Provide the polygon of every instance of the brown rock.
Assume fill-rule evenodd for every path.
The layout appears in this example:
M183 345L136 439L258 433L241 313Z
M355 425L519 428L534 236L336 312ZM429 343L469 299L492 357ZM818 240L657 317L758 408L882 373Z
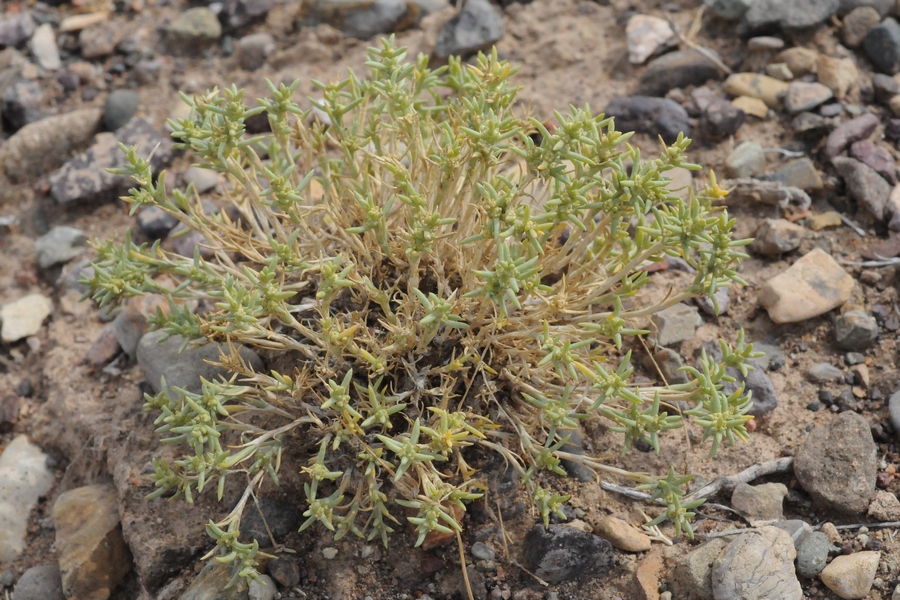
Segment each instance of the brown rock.
M825 228L842 226L843 223L840 217L840 214L835 211L825 211L827 212L812 215L807 221L807 226L814 231L819 231Z
M609 541L615 548L631 552L643 552L651 549L651 541L648 536L625 521L615 517L607 516L602 518L594 529L595 534Z
M863 258L870 260L883 260L900 256L900 233L894 233L886 239L875 242L863 251Z
M779 107L788 90L788 83L767 76L751 73L736 73L727 78L724 85L725 91L733 96L748 96L760 99L772 108Z
M842 124L829 134L824 147L824 154L826 159L832 159L837 156L842 152L851 144L856 141L868 138L880 123L879 119L875 114L868 113L859 117L850 120Z
M878 174L892 185L897 185L897 168L893 157L887 149L874 143L869 140L861 140L853 143L850 147L850 155L854 158L874 169Z
M842 100L858 81L859 75L858 71L852 59L848 58L840 59L823 55L818 58L817 71L819 82L829 88L838 100Z
M767 117L769 109L763 101L757 98L749 96L739 96L732 101L733 105L745 113L762 119Z
M114 331L111 326L107 326L94 342L88 352L86 357L86 361L89 366L95 369L101 368L114 359L122 350L122 348L117 339Z
M711 580L711 567L729 542L723 538L714 538L678 559L670 574L670 584L677 600L713 600L713 596Z
M787 270L769 280L760 290L759 299L762 306L766 308L771 319L777 323L793 323L819 316L845 303L850 297L854 283L853 278L829 255L817 247L797 261Z
M785 531L771 526L767 526L745 532L730 543L715 561L712 567L711 580L713 596L718 599L768 600L776 598L783 600L802 600L803 596L801 585L795 573L794 560L797 554L791 536Z
M814 50L802 47L793 47L783 51L777 56L776 61L786 63L792 74L796 77L801 77L807 74L816 72L819 53Z
M635 593L634 598L637 600L659 600L660 596L659 589L659 574L664 568L664 563L661 551L657 548L647 554L638 564L634 574L634 586Z
M826 586L840 597L849 600L867 598L877 572L881 552L866 551L837 557L823 569L819 576Z
M755 238L749 247L753 252L766 256L775 257L798 248L806 232L804 228L784 219L766 219L759 227L755 234Z
M820 105L829 100L833 97L833 93L830 88L820 83L811 83L800 81L794 81L789 84L787 93L784 99L785 108L792 114L810 110Z
M868 508L867 515L878 521L896 521L900 520L900 501L893 493L882 490L878 490Z
M106 600L112 591L132 568L131 554L123 538L118 509L117 489L112 485L102 484L72 489L60 495L53 507L53 518L56 529L56 548L66 597L81 600Z
M851 48L858 47L869 30L875 26L882 20L877 10L869 6L859 6L853 10L844 18L842 26L841 35L845 45Z
M866 164L852 158L844 157L837 157L832 161L838 172L845 182L850 196L861 206L871 214L876 220L880 221L884 219L891 191L891 186L877 171Z
M0 175L4 175L12 182L19 183L37 177L62 165L74 150L89 143L100 123L101 109L90 108L73 111L59 116L48 117L26 125L10 137L0 148Z

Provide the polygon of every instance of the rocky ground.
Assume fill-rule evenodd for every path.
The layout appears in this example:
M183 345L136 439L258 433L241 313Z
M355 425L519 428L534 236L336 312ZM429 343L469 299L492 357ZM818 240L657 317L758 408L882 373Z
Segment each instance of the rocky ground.
M298 98L315 94L310 78L327 79L350 67L360 70L372 36L396 30L399 42L436 60L496 44L501 56L520 66L521 107L544 119L571 103L615 115L618 129L638 131L632 141L649 155L683 131L694 139L689 158L728 180L728 205L742 237L755 237L741 275L749 285L720 295L718 315L709 302L674 307L654 319L655 352L636 344L644 381L679 378L678 368L719 337L733 340L741 327L765 354L746 380L757 402L751 440L710 460L695 430L665 438L660 456L642 450L620 457L621 439L599 422L586 423L582 445L588 452L622 468L663 473L670 463L699 475L691 489L711 499L695 521L696 539L675 538L671 525L643 528L659 508L591 477L559 479L553 485L573 494L565 520L545 531L502 465L495 465L489 501L474 503L465 517L463 540L468 579L475 598L576 599L900 598L900 479L900 377L898 373L900 206L897 165L900 124L900 4L892 0L535 0L530 2L467 0L461 13L443 0L230 0L208 3L183 0L7 0L0 5L0 527L0 593L14 600L172 598L438 599L467 597L456 545L412 550L414 534L400 531L389 549L298 529L302 510L290 488L263 487L243 529L279 557L264 566L265 583L222 591L224 571L200 559L212 546L202 526L237 500L229 489L224 504L147 502L149 460L168 452L154 440L152 418L141 411L143 390L160 374L188 385L216 372L204 362L214 348L179 356L144 330L156 300L147 297L111 314L82 301L77 278L93 254L85 240L133 234L190 255L198 239L169 236L175 224L147 210L132 218L118 199L128 184L103 170L122 164L117 142L154 149L153 164L214 202L219 179L171 148L165 118L186 114L178 90L191 94L235 83L252 99L265 93L264 81L302 80ZM683 263L654 264L649 293L664 295L672 283L691 277ZM673 190L690 185L692 173L676 172Z

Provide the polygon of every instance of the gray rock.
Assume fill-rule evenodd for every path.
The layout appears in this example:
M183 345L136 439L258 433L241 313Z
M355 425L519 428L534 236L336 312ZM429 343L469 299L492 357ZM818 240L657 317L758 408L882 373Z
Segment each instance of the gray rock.
M716 304L713 303L712 299L704 296L695 298L694 301L701 311L711 316L718 316L724 314L727 310L730 304L730 287L721 287L713 294Z
M867 113L844 123L831 132L826 141L823 153L826 159L832 159L837 156L847 148L852 143L869 137L871 134L880 123L879 119L875 114Z
M761 484L755 486L740 482L735 488L732 494L732 506L743 516L751 522L762 521L779 521L783 519L783 501L788 492L787 488L784 484L776 483Z
M711 579L711 567L728 544L725 538L714 538L677 559L670 573L669 582L674 593L674 597L680 600L713 600L713 593Z
M874 317L860 310L853 309L838 316L835 321L834 330L835 341L841 349L846 350L862 351L872 346L878 337L878 326Z
M20 78L7 86L2 94L2 105L0 105L0 112L9 131L17 131L26 125L40 120L44 114L41 108L44 98L39 84L35 81L28 79Z
M213 561L209 561L198 576L194 579L189 588L180 596L179 600L249 600L249 587L245 580L240 579L231 588L225 589L232 576L232 565L226 565Z
M296 559L288 555L283 555L270 561L267 566L267 572L280 586L287 588L292 588L298 585L300 581L300 567Z
M110 131L116 131L128 123L136 112L140 103L139 95L134 90L115 90L109 94L104 105L103 122L106 128Z
M275 0L226 0L224 8L224 19L227 25L232 29L243 27L254 21L262 19L275 6Z
M542 524L537 524L529 531L525 538L522 560L526 567L542 579L552 584L568 580L595 577L606 574L614 564L614 555L612 545L607 541L597 536L563 525L552 525L546 530Z
M896 390L890 397L888 403L890 419L892 425L897 436L900 437L900 390Z
M187 169L183 176L185 184L193 184L194 188L199 194L203 194L215 188L219 182L219 175L216 171L192 166Z
M218 40L222 34L221 26L217 16L213 11L205 7L195 7L187 10L178 15L168 26L166 30L169 37L175 43L180 45L186 50L193 50L202 49Z
M443 10L451 6L449 0L411 0L417 6L423 17Z
M840 369L828 363L817 363L812 366L807 373L808 377L814 382L820 382L833 381L839 379L843 376L843 371Z
M892 188L888 182L869 166L857 160L846 157L837 157L832 161L839 174L845 181L850 196L878 220L881 221L885 216L885 211Z
M251 581L249 587L249 600L274 600L277 592L274 581L268 575L263 575Z
M806 537L797 550L796 566L798 575L807 578L813 578L817 576L825 566L828 555L833 547L827 536L823 533L819 531L815 531Z
M743 23L750 31L769 30L776 27L786 31L809 29L825 23L837 10L840 0L756 0L745 14Z
M683 303L679 303L654 314L651 319L656 328L656 337L658 345L667 346L688 340L693 337L697 327L702 324L702 319L698 313L697 308Z
M31 511L41 497L45 495L54 483L54 477L47 467L47 455L42 452L40 448L29 442L25 435L17 435L5 448L0 456L0 488L3 492L3 501L0 505L0 563L8 563L14 560L25 550L26 544L25 536Z
M873 169L891 185L897 185L897 170L895 160L889 151L882 146L877 145L868 139L853 142L850 147L850 154L852 157Z
M494 550L482 542L475 542L471 548L472 557L477 560L493 561L496 557Z
M818 106L831 99L834 95L831 89L820 83L813 82L811 83L799 81L790 82L787 93L784 100L786 109L792 114L810 110Z
M48 172L63 164L69 157L72 151L89 143L100 121L101 110L92 108L75 111L57 116L45 118L25 126L8 139L0 148L0 172L15 183L21 183Z
M704 0L704 4L720 17L730 20L735 21L741 18L750 8L755 0Z
M109 173L107 169L125 166L125 157L118 147L117 142L138 147L138 156L150 159L152 171L155 175L171 162L174 156L173 145L170 139L160 134L146 118L133 118L114 135L104 134L97 136L97 142L89 149L74 157L49 176L50 192L57 202L64 205L83 202L99 202L112 200L123 194L133 183L128 177Z
M775 598L782 600L802 600L803 594L800 583L795 575L794 561L796 554L791 537L779 528L768 526L746 532L730 543L713 563L711 577L713 596L719 600L765 600Z
M0 47L15 47L30 39L34 33L35 29L35 24L30 11L24 11L18 14L14 13L7 17L0 19Z
M61 61L54 31L52 25L45 23L37 27L31 38L30 45L30 50L36 61L43 69L50 71L56 70L61 67Z
M407 17L408 7L405 0L376 0L370 4L351 9L345 10L340 25L341 29L350 36L362 39L368 39L376 35L395 31Z
M54 564L29 568L19 579L12 596L12 600L66 600L63 591L59 565Z
M568 436L568 441L560 448L564 452L581 456L585 455L583 432L579 429L572 429L559 432L562 437ZM561 459L561 465L569 476L583 482L593 482L596 478L593 471L575 460Z
M668 384L687 383L688 379L686 374L680 370L684 363L682 358L679 353L670 348L663 348L652 355L652 361L650 356L646 355L642 361L642 364L647 371L653 375L657 375L657 367Z
M746 113L732 103L723 98L715 98L704 108L701 117L701 125L705 134L712 139L722 139L734 135L745 121Z
M268 57L276 49L276 43L275 38L270 34L265 32L261 32L242 37L237 43L235 48L235 52L238 62L243 70L254 71L262 67L265 63Z
M665 54L651 61L641 76L636 94L646 96L663 96L672 89L700 85L710 80L721 79L723 74L719 67L709 57L694 49L689 49Z
M142 336L136 352L138 363L144 371L147 380L156 392L161 391L160 377L165 377L167 387L179 387L198 393L201 389L200 377L211 381L222 375L227 375L225 370L206 363L205 361L218 361L221 350L228 351L217 343L208 343L202 346L188 346L181 354L177 353L184 339L179 336L173 336L164 342L159 343L166 333L162 331L154 331ZM240 347L240 356L257 371L262 368L262 362L256 353L248 348Z
M865 512L875 492L877 465L877 447L874 442L868 421L856 413L848 411L838 414L827 426L815 428L802 442L797 452L794 463L794 473L799 483L819 505L842 513L860 514Z
M863 6L855 9L843 19L841 34L843 42L847 47L854 48L858 47L871 29L877 25L881 21L881 17L874 8Z
M241 532L250 540L258 540L260 547L271 547L280 542L288 535L299 527L301 522L294 502L269 497L259 498L259 506L254 505L248 508L242 522ZM269 537L269 532L275 537L274 541Z
M815 190L822 189L824 186L821 176L810 158L805 157L790 161L781 166L772 176L772 178L782 182L787 186L795 187L804 190Z
M454 55L465 57L481 50L487 49L502 38L504 33L503 19L498 9L487 0L469 0L460 12L444 23L439 32L434 52L437 57L444 58Z
M862 43L863 48L868 58L877 69L885 73L892 74L896 73L900 67L900 24L893 18L889 17L868 31Z
M735 382L724 382L722 391L729 395L735 392L741 384L752 393L752 406L748 414L756 416L761 416L770 412L778 406L778 398L773 383L766 373L764 363L757 359L748 359L748 364L754 368L748 372L746 379L737 369L727 368L727 374L734 378ZM710 341L703 344L695 355L699 359L700 351L705 350L707 354L717 361L722 360L721 348L718 343Z
M889 102L895 95L900 94L900 86L891 76L880 73L872 74L872 84L874 91L876 102L886 107L889 107Z
M139 211L136 219L138 224L141 229L149 238L154 240L165 238L179 223L175 217L165 212L157 206L146 206Z
M829 127L828 121L823 116L808 112L802 112L791 120L791 127L795 132L809 136L817 136L826 132Z
M813 531L810 525L804 521L797 519L777 521L771 525L783 530L790 535L796 550L800 545Z
M740 178L751 177L760 172L765 165L765 155L763 149L760 144L752 141L745 141L735 148L726 159L725 166L726 173L729 177L736 178Z
M666 143L673 143L682 131L686 137L690 135L690 127L688 114L681 105L669 99L646 96L627 96L615 99L608 104L604 112L608 116L614 117L617 129L621 131L634 131L662 137Z
M47 233L36 240L34 246L34 251L41 269L45 269L55 265L67 262L81 254L86 248L86 237L81 230L67 226L56 226Z
M754 240L749 247L754 253L770 257L778 257L799 247L806 234L806 229L785 219L766 219L760 225L754 235Z
M114 54L117 46L122 42L127 32L121 21L109 20L83 29L78 36L81 57L86 60L101 60Z

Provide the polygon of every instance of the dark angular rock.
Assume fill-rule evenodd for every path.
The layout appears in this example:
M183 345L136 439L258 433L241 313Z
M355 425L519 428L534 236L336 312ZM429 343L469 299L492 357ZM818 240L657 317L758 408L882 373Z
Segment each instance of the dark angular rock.
M607 541L597 536L563 525L551 525L547 530L540 523L529 530L524 542L523 563L540 578L550 583L557 583L571 579L590 578L606 574L613 565L614 557L612 545Z
M671 89L703 84L712 79L721 79L723 74L715 62L705 55L697 50L690 49L672 52L659 57L650 62L641 77L636 94L648 96L663 96Z
M608 104L605 111L606 115L615 117L616 126L619 131L635 131L655 135L660 135L666 143L672 143L676 140L679 133L683 132L687 136L691 135L688 114L681 105L669 99L646 96L628 96L615 99Z
M900 87L892 77L881 73L877 73L872 76L872 84L874 92L875 101L883 106L887 106L891 98L900 93Z
M878 337L878 325L874 318L863 311L854 309L846 312L837 317L835 321L834 331L835 341L842 350L862 351L871 347Z
M891 191L891 185L873 169L867 165L853 158L839 157L832 160L840 175L845 181L849 194L855 201L863 207L880 222L884 217L887 204Z
M808 112L803 112L794 117L791 123L791 127L796 133L811 136L818 136L824 134L828 128L828 122L823 116Z
M867 165L874 170L892 185L897 185L897 169L893 156L884 148L868 140L860 140L852 144L850 148L850 155L857 160Z
M275 6L275 0L227 0L224 7L224 22L231 28L240 28L264 17Z
M267 566L267 572L280 586L287 588L292 588L298 585L300 581L300 568L298 562L292 557L282 556L269 562Z
M864 39L862 45L867 56L876 68L884 73L893 74L897 72L900 67L900 25L894 18L887 18L883 22L869 30Z
M707 105L702 114L701 125L704 132L712 139L722 139L734 135L745 121L746 113L742 110L723 98L716 98Z
M595 481L595 475L591 470L580 463L572 460L562 459L561 462L563 468L569 476L583 482ZM582 430L576 429L559 432L561 436L569 436L567 443L562 446L561 450L570 454L585 455Z
M458 55L464 57L488 48L503 37L504 29L502 15L488 0L468 0L462 10L444 24L439 31L434 52L437 57L446 58L452 55Z
M285 536L299 528L300 524L300 515L294 503L270 498L259 498L259 508L255 503L248 508L241 522L241 531L248 539L254 539L258 541L261 548L271 547L282 541ZM271 540L266 529L267 524L275 540Z
M39 84L35 81L29 79L21 78L9 85L3 92L1 114L10 132L17 131L26 125L41 120L43 113L40 108L43 101L43 95Z
M31 14L28 10L23 12L9 16L0 20L0 48L5 47L16 47L30 39L35 31L35 24Z

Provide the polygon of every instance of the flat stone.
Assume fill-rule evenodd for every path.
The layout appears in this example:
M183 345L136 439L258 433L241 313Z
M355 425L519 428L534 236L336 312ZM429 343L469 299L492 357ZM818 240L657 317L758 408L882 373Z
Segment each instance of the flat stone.
M111 484L99 484L72 489L60 495L53 506L53 520L56 531L56 550L58 555L64 593L66 597L88 600L106 600L132 567L131 554L123 538L118 509L118 498L116 488Z
M857 160L868 166L874 170L885 180L892 185L896 185L898 181L896 164L894 159L890 152L882 146L878 145L867 139L852 143L850 147L850 155Z
M225 589L232 576L232 565L226 565L213 561L209 561L200 573L192 582L188 589L180 596L179 600L249 600L249 586L245 580L239 579L231 588Z
M814 231L819 231L826 228L842 226L843 222L840 217L840 214L835 211L826 211L826 212L813 215L807 219L807 226Z
M750 50L780 50L784 48L785 44L784 40L778 37L770 36L759 36L751 38L747 42L747 48Z
M804 521L797 519L792 519L788 520L784 520L773 523L772 526L781 529L790 535L793 541L795 548L799 548L802 543L813 531L810 525Z
M676 599L713 600L713 595L711 576L712 565L729 543L725 538L714 538L686 554L679 557L670 572L669 583Z
M739 96L732 101L733 105L745 113L761 119L767 118L769 109L765 102L757 98L749 96Z
M63 591L59 565L52 565L38 566L29 568L18 580L11 600L66 600Z
M642 64L649 58L666 46L670 45L675 39L675 34L667 20L649 15L638 14L630 18L626 27L626 39L629 61L633 64Z
M867 113L844 123L831 132L826 141L824 151L825 158L830 160L837 156L854 142L868 138L881 122L875 114Z
M680 303L653 314L651 319L656 328L657 343L663 346L667 346L688 340L693 338L696 328L702 324L702 319L698 313L697 307Z
M214 42L222 36L222 29L216 14L207 7L195 7L184 11L171 22L165 30L172 41L186 47L201 48Z
M762 100L768 107L777 108L782 104L782 100L788 92L789 84L771 77L754 73L737 73L729 76L724 83L724 88L727 93L733 96L748 96Z
M53 311L53 304L51 300L42 294L34 293L3 305L0 309L0 320L2 320L2 329L0 329L0 338L5 343L12 343L39 333L43 322Z
M659 574L665 570L665 564L660 548L656 547L649 552L638 562L632 581L632 587L635 595L632 597L636 600L660 600L661 598L659 591L660 585Z
M35 30L35 24L30 11L25 10L17 14L13 13L0 20L0 47L13 47L18 46L31 38Z
M854 282L853 278L829 255L820 249L816 248L805 255L785 271L769 280L760 290L759 297L760 304L766 308L771 319L778 324L803 321L823 314L845 303L850 297Z
M524 540L522 555L523 564L537 576L551 584L573 579L597 577L608 573L614 562L613 546L606 540L594 535L561 525L552 525L546 530L542 524L537 524L529 531Z
M503 18L499 11L487 0L469 0L462 9L442 26L438 34L434 52L437 57L446 58L453 54L465 57L488 48L502 38L504 33Z
M872 587L876 575L881 554L880 552L864 551L846 555L837 556L820 573L821 580L829 589L842 598L847 599L862 599L867 597Z
M710 8L714 13L723 18L734 21L738 20L748 11L754 0L704 0L704 4Z
M754 240L750 245L750 249L755 253L771 257L778 257L787 252L797 249L806 235L806 230L802 227L784 219L766 219L760 225L754 235Z
M865 512L875 492L877 465L877 447L874 442L868 421L856 413L849 411L837 414L828 425L815 428L802 442L795 458L794 473L800 484L810 495L816 503L826 508L849 514L861 514Z
M710 80L717 80L722 77L722 73L716 63L707 56L693 49L689 49L665 54L651 61L642 74L637 89L637 94L651 96L664 96L670 89L701 85Z
M795 46L787 49L779 53L776 58L776 61L785 63L795 77L802 77L805 75L816 72L818 62L820 55L816 50L799 46Z
M841 30L841 37L846 47L853 48L859 47L868 32L874 27L880 23L881 17L873 7L863 6L855 9L844 17Z
M850 196L880 222L885 216L885 211L891 191L891 185L873 169L869 166L855 159L846 157L837 157L832 161L839 174L845 181Z
M725 167L726 175L733 178L740 178L751 177L759 173L765 165L765 154L761 145L752 141L745 141L736 147L727 158L725 162Z
M34 246L34 252L42 269L46 269L59 264L65 263L80 255L86 248L86 238L83 232L79 229L67 226L56 226L46 234L36 240Z
M816 531L808 535L798 547L796 564L797 566L797 573L801 576L807 578L815 578L822 570L826 566L827 558L833 547L832 543L825 534L820 531Z
M807 157L803 157L795 160L790 161L781 166L774 174L774 177L788 186L795 187L804 190L818 190L823 189L824 184L820 174L811 159Z
M884 490L878 490L868 508L867 515L877 521L887 522L900 520L900 501L895 494Z
M62 65L58 48L56 42L56 37L51 24L45 23L37 27L31 38L30 45L31 51L39 65L45 70L52 71L59 69Z
M155 391L161 391L160 377L165 377L167 387L180 387L192 392L201 392L201 377L210 381L216 380L219 375L226 375L226 371L205 361L218 361L221 350L228 350L216 343L208 343L202 346L189 345L182 353L177 353L184 339L179 336L173 336L164 342L159 343L166 333L162 331L153 331L143 336L138 344L136 355L138 363L143 369L148 382ZM240 347L241 357L257 371L262 368L262 360L249 348Z
M835 319L834 334L836 343L842 350L864 351L873 345L878 336L878 326L875 318L863 311L854 309L840 315Z
M893 18L889 17L868 31L862 42L863 49L871 62L879 71L890 74L896 73L900 67L900 24Z
M47 455L42 452L39 447L29 442L25 435L17 435L5 448L0 456L0 516L0 563L9 563L17 559L26 548L26 532L31 511L41 497L46 495L54 483L54 477L47 467Z
M185 184L193 184L197 193L202 194L214 189L219 184L219 175L216 171L192 166L185 171L183 176Z
M651 541L649 537L627 522L612 516L603 516L594 529L595 534L609 541L616 549L632 552L644 552L651 549Z
M681 105L669 99L646 96L627 96L614 99L607 106L604 112L607 116L614 117L617 129L621 131L634 131L662 137L666 143L673 143L682 131L686 137L690 135L690 127L688 114Z
M842 370L828 363L815 363L807 372L808 377L814 382L821 382L834 381L841 378L844 375Z
M745 483L739 483L733 490L731 501L734 509L751 522L764 521L779 521L783 519L783 501L788 493L787 487L780 483L767 483L753 486Z
M74 111L62 115L49 117L28 124L11 136L0 148L0 173L15 183L21 183L51 171L64 163L69 157L73 150L88 144L97 129L101 115L100 109L89 108Z
M833 91L820 83L808 83L800 81L790 82L785 98L785 108L792 114L810 110L822 104L833 97Z
M711 578L713 596L718 599L764 600L775 598L783 600L802 600L803 593L795 572L794 563L796 551L789 535L779 528L768 526L745 532L730 543L713 563Z
M769 29L776 27L784 31L806 30L825 23L837 10L840 0L756 0L744 16L743 24L751 31L756 31Z
M766 66L766 75L782 81L789 82L794 79L794 75L790 70L786 63L771 63Z

